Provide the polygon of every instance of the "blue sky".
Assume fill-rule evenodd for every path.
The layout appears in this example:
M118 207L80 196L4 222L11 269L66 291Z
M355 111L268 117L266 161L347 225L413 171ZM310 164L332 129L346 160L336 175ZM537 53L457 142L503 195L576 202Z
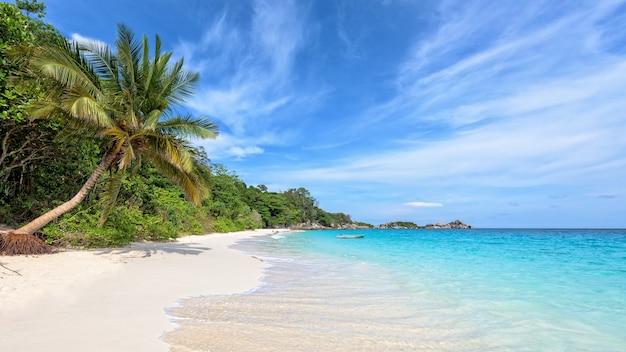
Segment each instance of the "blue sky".
M396 220L411 221L421 224L460 220L478 227L626 227L626 1L585 1L463 1L330 0L326 1L176 1L172 0L140 1L48 0L46 19L70 38L91 38L113 43L117 23L125 23L138 34L161 35L165 48L186 59L187 69L200 71L201 81L187 108L196 115L210 116L220 125L221 133L216 141L201 142L212 160L236 172L247 185L265 184L272 192L305 186L326 211L348 213L356 220L377 224Z

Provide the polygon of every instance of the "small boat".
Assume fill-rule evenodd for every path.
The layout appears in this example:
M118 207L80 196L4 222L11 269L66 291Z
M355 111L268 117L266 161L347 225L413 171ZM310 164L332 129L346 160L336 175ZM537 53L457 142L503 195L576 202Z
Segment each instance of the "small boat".
M355 239L362 238L365 236L359 234L355 235L339 234L341 235L337 235L336 238L343 239Z

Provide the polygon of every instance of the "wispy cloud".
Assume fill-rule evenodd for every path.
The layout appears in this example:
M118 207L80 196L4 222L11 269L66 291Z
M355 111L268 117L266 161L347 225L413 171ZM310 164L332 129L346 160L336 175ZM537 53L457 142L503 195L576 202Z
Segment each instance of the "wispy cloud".
M264 153L263 145L277 145L285 142L283 139L268 131L259 135L248 135L240 136L229 133L220 133L217 139L213 140L203 140L195 141L196 144L203 147L211 159L222 160L232 158L237 159L241 159L251 155L260 154Z
M73 41L77 43L82 44L90 42L96 41L95 39L86 37L77 33L73 33L70 38Z
M336 34L341 44L341 51L344 56L345 57L350 60L355 59L360 59L364 57L359 52L359 41L352 36L348 29L346 25L347 18L345 17L351 15L347 13L346 4L339 2L337 5L337 32Z
M434 36L418 41L398 69L396 95L362 113L360 118L341 128L349 136L385 136L385 140L369 139L355 154L337 155L335 160L326 160L319 167L306 167L279 175L286 184L288 179L313 185L363 184L378 188L392 187L423 191L435 187L431 195L439 194L443 199L474 195L478 201L517 189L543 190L543 200L551 194L567 194L595 184L619 182L620 171L626 167L626 140L620 136L626 134L624 90L626 86L626 61L602 50L596 43L606 28L596 26L597 22L608 10L606 6L588 3L562 9L546 4L516 5L512 8L497 1L486 8L470 5L454 15L444 5L441 10L444 22ZM541 17L547 6L553 17ZM434 138L420 138L427 132ZM510 202L509 206L517 207L519 202ZM431 131L424 127L432 123Z
M493 15L486 14L491 8L480 10L472 7L450 19L433 39L420 42L415 56L410 56L398 75L404 88L390 101L374 107L362 117L367 122L354 126L359 134L358 128L385 128L383 120L394 119L394 129L410 130L413 125L417 130L424 120L435 120L439 126L440 143L414 143L401 149L376 156L369 155L362 161L355 160L350 164L360 174L369 164L373 170L388 167L399 177L405 174L417 174L419 178L457 174L482 174L490 180L510 174L518 182L544 182L535 177L566 170L583 170L615 159L617 147L626 145L616 139L616 132L625 130L621 112L626 106L621 96L626 82L626 64L619 60L601 60L591 65L583 59L596 54L596 49L577 44L597 35L594 21L601 9L584 8L529 31L518 32L517 28L531 28L541 6L525 9L526 16L513 16L519 20L504 28L501 40L494 39L475 50L474 54L460 56L460 61L454 61L447 53L456 41L462 41L468 33L485 33L494 20L503 21L506 5L501 5ZM429 62L448 61L448 65L428 70ZM415 167L406 163L416 159ZM575 54L562 55L565 49ZM376 175L382 171L372 171Z
M588 75L611 63L610 57L595 61L604 55L595 43L604 30L596 24L606 11L605 6L586 4L561 8L539 2L525 3L496 2L486 3L466 2L460 8L457 1L451 9L445 1L440 10L442 24L432 36L416 41L398 70L397 81L397 96L384 103L373 107L364 115L355 133L363 133L358 128L368 129L392 118L399 124L414 125L434 122L439 126L451 129L464 128L485 120L509 118L510 111L525 108L520 103L527 102L529 97L519 102L510 101L511 96L528 95L541 96L544 104L556 104L581 99L580 92L568 92L566 83L560 91L549 94L540 87L545 84L552 85L559 80L564 83L579 75ZM596 61L600 66L588 64Z
M190 107L202 114L210 116L226 125L234 138L222 138L221 146L230 150L231 154L242 157L250 153L244 151L263 152L263 148L256 145L226 145L230 143L241 143L249 141L251 136L256 136L257 144L269 142L274 139L264 135L273 120L280 119L279 111L294 103L296 99L291 83L295 58L305 39L306 17L301 3L293 1L279 1L257 0L253 4L246 24L240 22L249 13L231 13L225 9L217 15L214 21L207 21L210 25L199 43L182 42L179 46L190 60L192 67L200 70L206 84L199 88L199 93L190 103Z
M295 0L196 1L181 7L169 2L154 2L147 11L155 16L96 16L84 2L65 0L50 3L49 17L86 37L112 38L115 23L121 19L141 33L161 33L167 46L180 40L173 52L184 57L187 68L201 72L201 83L190 108L192 113L213 118L221 128L217 141L201 142L212 159L235 169L249 184L264 184L275 190L306 186L326 210L349 212L356 219L386 222L400 218L423 222L448 221L459 218L474 225L519 226L573 226L572 218L582 226L616 224L623 227L623 220L626 162L626 98L626 1L476 0L346 2ZM411 207L415 199L437 200L442 207ZM161 13L168 13L169 22L153 21ZM127 5L123 0L112 0L116 8Z

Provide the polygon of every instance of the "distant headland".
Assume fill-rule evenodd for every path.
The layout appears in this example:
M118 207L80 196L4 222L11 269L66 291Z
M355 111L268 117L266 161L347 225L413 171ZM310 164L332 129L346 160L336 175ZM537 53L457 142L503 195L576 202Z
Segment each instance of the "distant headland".
M377 228L394 229L471 229L473 226L466 224L459 220L456 220L449 223L445 224L438 222L434 224L428 224L424 226L420 226L412 222L396 221L398 222L391 222L384 224L378 225Z
M311 223L309 222L289 227L292 230L316 230L339 229L365 229L369 228L390 229L472 229L471 225L466 224L459 220L456 220L446 224L439 222L432 224L427 224L423 226L418 225L412 222L400 221L391 222L375 226L370 224L359 222L332 224L332 226L324 226L318 223Z

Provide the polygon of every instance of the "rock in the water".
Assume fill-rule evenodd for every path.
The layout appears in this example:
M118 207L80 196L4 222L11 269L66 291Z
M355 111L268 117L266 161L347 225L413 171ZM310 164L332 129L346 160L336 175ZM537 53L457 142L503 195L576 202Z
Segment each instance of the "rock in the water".
M461 220L456 220L444 225L443 223L439 222L435 224L428 224L424 227L426 228L437 229L470 229L473 227L470 225L464 224Z

